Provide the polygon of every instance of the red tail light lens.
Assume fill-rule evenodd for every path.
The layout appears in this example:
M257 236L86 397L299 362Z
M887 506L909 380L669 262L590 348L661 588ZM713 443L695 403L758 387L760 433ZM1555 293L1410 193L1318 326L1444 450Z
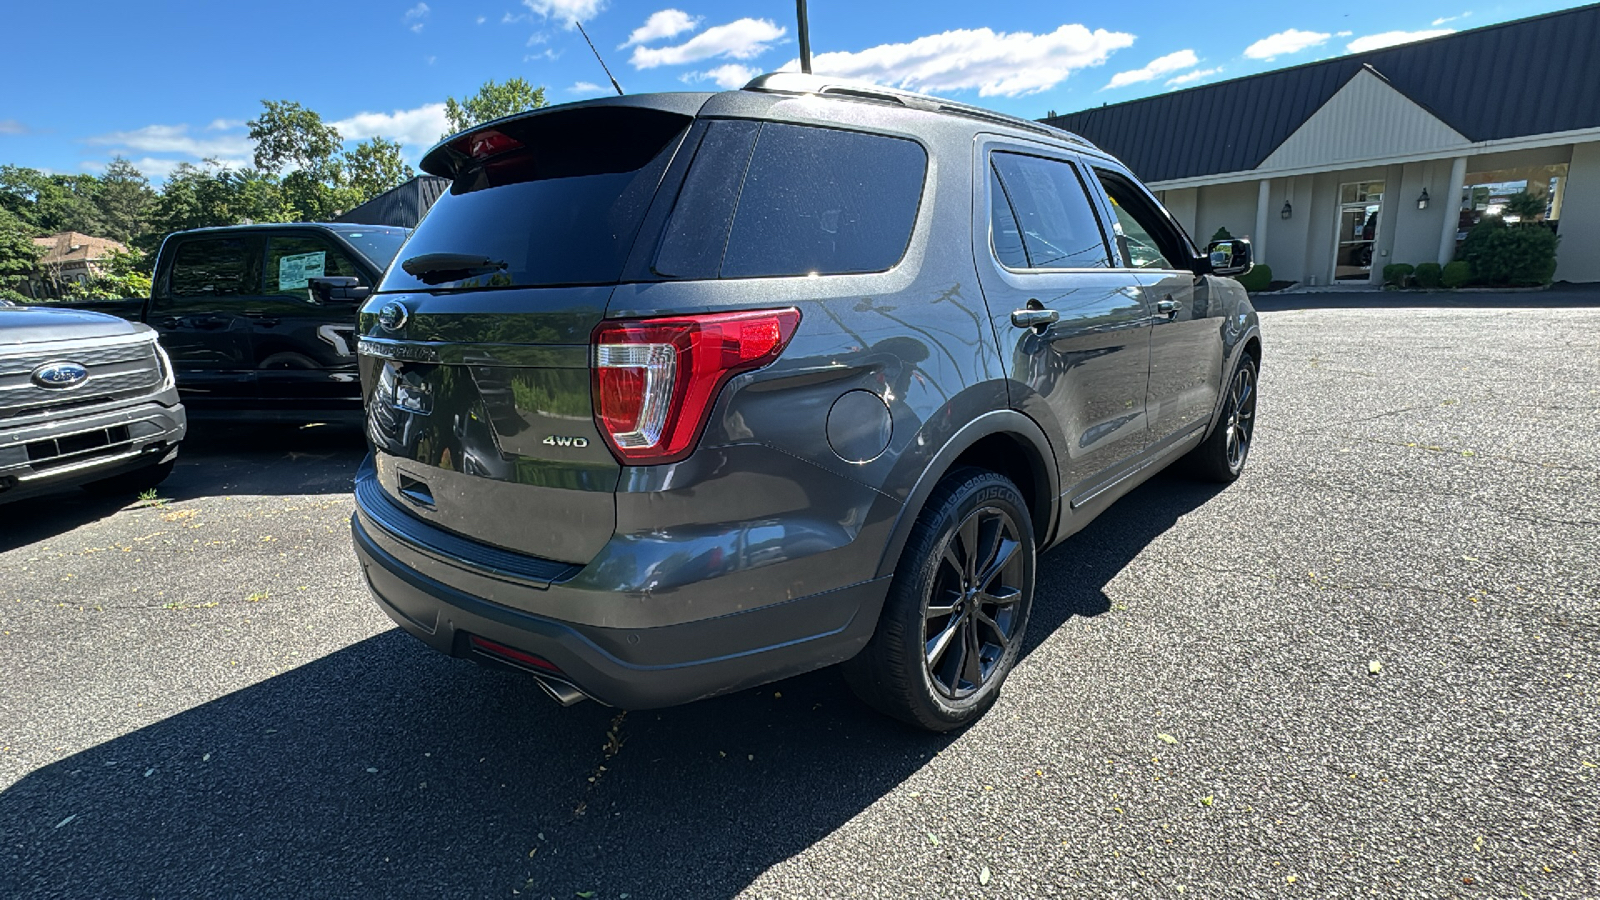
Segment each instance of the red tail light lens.
M558 674L562 674L559 668L545 659L477 636L473 635L469 637L469 643L475 650L501 659L533 668Z
M490 129L465 135L454 143L453 148L475 160L482 160L509 150L523 147L522 143L496 130Z
M711 314L601 323L593 335L595 416L599 429L618 459L626 465L645 465L675 462L690 454L721 387L734 375L765 366L778 358L793 335L801 318L798 309L790 309Z

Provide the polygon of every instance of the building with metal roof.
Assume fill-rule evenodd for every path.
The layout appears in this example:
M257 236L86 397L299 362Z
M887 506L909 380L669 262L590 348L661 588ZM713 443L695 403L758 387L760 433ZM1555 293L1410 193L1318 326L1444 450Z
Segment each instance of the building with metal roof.
M1046 123L1080 134L1128 163L1201 244L1220 228L1255 241L1258 259L1270 264L1276 278L1313 284L1379 282L1384 263L1449 262L1468 226L1518 192L1545 198L1545 218L1562 238L1557 280L1600 282L1600 3L1051 118Z
M450 180L432 175L422 175L413 178L383 193L337 217L335 222L414 228L437 200L450 186Z

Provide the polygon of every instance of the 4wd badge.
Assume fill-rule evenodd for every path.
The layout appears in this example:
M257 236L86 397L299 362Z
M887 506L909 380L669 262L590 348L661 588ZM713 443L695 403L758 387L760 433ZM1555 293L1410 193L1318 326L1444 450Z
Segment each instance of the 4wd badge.
M590 442L587 438L579 436L560 436L552 435L544 438L541 443L547 445L563 447L584 448L588 447Z

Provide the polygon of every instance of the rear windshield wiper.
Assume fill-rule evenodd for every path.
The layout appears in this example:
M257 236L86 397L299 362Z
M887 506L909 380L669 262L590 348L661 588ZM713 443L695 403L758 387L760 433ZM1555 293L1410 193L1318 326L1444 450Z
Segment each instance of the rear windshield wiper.
M481 255L450 253L429 253L408 258L402 262L401 269L426 284L433 285L504 270L509 266L505 261L497 261Z

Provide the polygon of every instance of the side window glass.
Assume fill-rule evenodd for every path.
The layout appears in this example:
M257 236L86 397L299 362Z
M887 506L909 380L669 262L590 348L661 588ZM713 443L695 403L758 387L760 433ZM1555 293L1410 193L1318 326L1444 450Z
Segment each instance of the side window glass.
M997 227L995 234L997 259L1011 268L1054 269L1106 268L1110 266L1109 251L1087 194L1074 166L1066 162L1012 153L994 153L992 167L1019 228L1021 245L1026 257L1026 266L1018 266L1001 255L1002 251L1015 259L1015 248L1002 247L1003 236Z
M1148 199L1120 177L1108 172L1096 170L1108 194L1116 219L1116 238L1123 257L1132 268L1180 269L1172 260L1181 258L1181 242L1152 207Z
M1005 267L1011 269L1027 269L1029 265L1017 219L998 174L991 165L990 178L991 210L991 242L996 259Z
M316 277L348 276L358 278L364 286L368 281L344 252L318 238L297 236L275 236L270 239L264 275L266 294L310 302L309 279Z
M921 199L927 160L925 151L916 141L825 128L765 123L756 143L738 201L721 270L723 278L878 272L890 269L901 259L908 245Z
M170 294L176 297L199 297L208 296L227 297L257 294L260 286L259 255L260 246L257 241L245 238L214 238L187 241L178 247L170 277Z
M736 203L760 125L757 121L714 121L707 130L676 200L654 267L658 274L679 278L712 279L719 274Z

